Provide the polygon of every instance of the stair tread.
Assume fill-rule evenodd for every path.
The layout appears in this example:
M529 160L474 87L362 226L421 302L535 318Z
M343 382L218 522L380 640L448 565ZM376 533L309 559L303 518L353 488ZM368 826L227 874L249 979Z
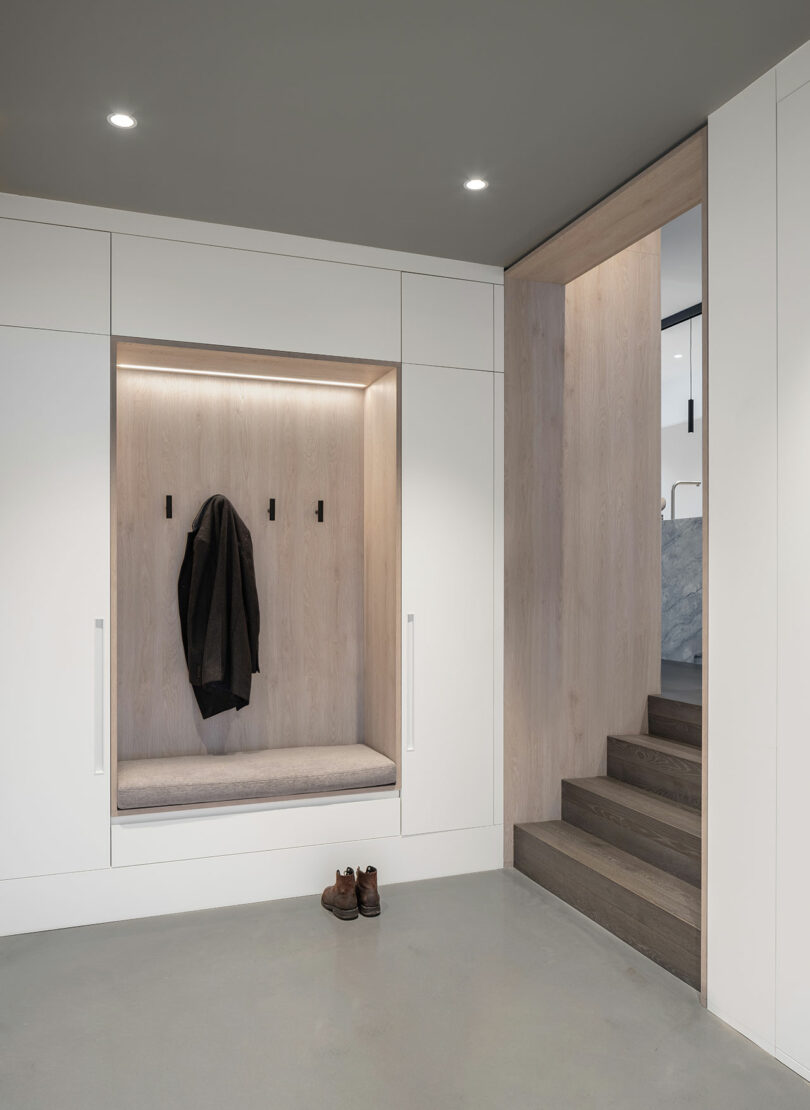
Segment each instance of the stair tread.
M690 884L564 821L521 824L520 828L548 845L661 909L689 926L699 930L701 921L700 904L700 891Z
M700 749L686 742L671 740L646 734L620 734L610 734L609 738L632 744L668 755L686 760L694 764L699 768L702 763L702 754Z
M608 800L614 802L643 815L664 823L671 827L699 838L701 834L701 815L691 807L611 777L600 776L594 777L562 780Z

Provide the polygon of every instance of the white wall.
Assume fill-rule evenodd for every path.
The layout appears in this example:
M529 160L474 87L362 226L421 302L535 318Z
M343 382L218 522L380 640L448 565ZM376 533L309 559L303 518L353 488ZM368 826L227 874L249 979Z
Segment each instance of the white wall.
M810 515L806 510L810 477L810 260L810 56L806 55L805 84L780 99L777 107L778 299L778 648L776 810L776 1045L782 1059L810 1074L810 885L808 881L808 849L810 845L810 811L807 798L810 768L806 699L810 606L810 574L807 567L810 550Z
M671 519L671 486L678 481L702 481L702 420L695 420L694 433L688 433L686 422L661 428L661 481L662 497L666 499L665 519ZM702 516L702 487L681 486L677 489L675 500L677 518Z
M804 507L810 482L810 389L810 211L806 192L810 169L810 43L714 113L709 120L709 523L708 678L708 1005L712 1011L810 1079L810 904L806 874L810 824L804 786L810 771L804 694L810 609L807 564L810 536Z

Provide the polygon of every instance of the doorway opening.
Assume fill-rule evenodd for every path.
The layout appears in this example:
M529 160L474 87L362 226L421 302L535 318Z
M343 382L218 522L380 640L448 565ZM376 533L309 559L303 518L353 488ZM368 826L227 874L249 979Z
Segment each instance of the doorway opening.
M661 230L661 591L661 695L693 704L702 703L703 617L703 372L702 205L698 205L666 224Z

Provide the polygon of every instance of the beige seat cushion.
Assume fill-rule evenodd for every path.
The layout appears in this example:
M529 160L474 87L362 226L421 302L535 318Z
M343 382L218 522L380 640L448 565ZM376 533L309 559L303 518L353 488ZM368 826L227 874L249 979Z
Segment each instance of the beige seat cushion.
M130 809L218 801L230 801L390 785L396 783L396 766L391 760L363 744L287 748L219 755L168 757L122 761L118 764L118 809Z

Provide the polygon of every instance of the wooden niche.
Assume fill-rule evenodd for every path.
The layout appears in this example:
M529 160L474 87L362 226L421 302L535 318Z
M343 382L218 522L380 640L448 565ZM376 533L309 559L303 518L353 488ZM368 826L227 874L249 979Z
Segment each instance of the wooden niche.
M399 558L398 370L396 366L118 341L115 406L117 747L118 759L210 754L284 747L364 742L399 763ZM252 534L261 616L258 675L254 675L250 706L202 721L189 683L180 630L176 588L188 532L203 501L214 492L229 497ZM172 497L172 517L167 519L166 496ZM317 519L318 502L323 501L323 522Z

